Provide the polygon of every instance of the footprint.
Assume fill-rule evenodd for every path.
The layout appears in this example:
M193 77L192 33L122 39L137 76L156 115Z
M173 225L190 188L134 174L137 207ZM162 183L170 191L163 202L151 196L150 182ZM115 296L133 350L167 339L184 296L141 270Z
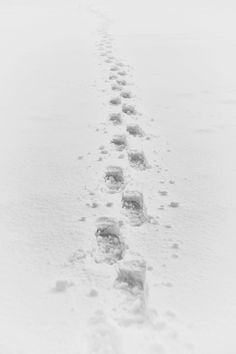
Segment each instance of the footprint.
M124 67L125 66L122 62L118 62L116 65L120 67Z
M119 67L118 67L114 65L115 66L113 66L109 69L112 71L119 71Z
M109 80L116 80L117 78L118 77L114 74L113 74L109 76Z
M142 137L144 136L144 132L143 131L138 124L132 123L130 124L128 124L126 128L127 132L131 135L137 137Z
M132 105L123 104L122 109L123 113L127 114L128 115L135 115L137 113L135 107Z
M108 166L106 171L105 174L105 183L107 187L109 192L113 193L120 192L124 187L124 177L122 168L117 166Z
M86 203L87 206L94 209L99 207L99 204L97 202L93 202L91 203Z
M132 97L132 95L130 91L123 91L120 93L121 97L128 99Z
M179 206L179 203L177 202L171 202L169 205L169 207L176 208L180 207Z
M114 287L123 289L133 293L136 294L141 291L142 292L143 291L145 287L146 267L146 262L143 260L138 259L134 259L134 260L123 261L119 264L117 276Z
M119 85L115 84L114 83L111 87L113 91L121 91L122 89Z
M119 223L116 219L108 217L100 217L97 221L97 229L95 234L96 236L96 248L94 254L95 261L98 263L104 262L109 264L113 264L122 259L124 255L125 249L125 245L122 238L120 231Z
M121 115L120 113L111 113L109 117L109 119L114 125L118 125L122 124L122 120Z
M141 170L144 170L148 168L149 166L146 159L144 154L143 151L135 150L137 149L133 149L129 151L128 152L128 159L131 167Z
M126 76L127 74L128 73L124 70L122 70L117 73L121 76Z
M167 196L168 194L168 192L166 191L159 191L158 193L162 196Z
M117 84L124 86L128 85L127 84L126 80L121 79L117 79Z
M121 151L123 151L127 146L127 139L125 135L114 135L111 141L111 143L115 146L116 150Z
M146 261L139 259L133 259L119 262L118 266L117 277L114 286L115 290L119 291L119 300L117 305L118 311L116 311L114 315L116 320L120 325L127 326L134 324L142 324L147 317L146 302L146 294L147 290L146 281Z
M121 103L121 99L119 97L115 97L110 99L110 104L113 105L120 105Z
M142 225L145 221L146 219L145 214L143 197L142 193L141 193L137 191L124 191L122 195L122 211L124 215L127 219L130 225L134 226L138 226Z

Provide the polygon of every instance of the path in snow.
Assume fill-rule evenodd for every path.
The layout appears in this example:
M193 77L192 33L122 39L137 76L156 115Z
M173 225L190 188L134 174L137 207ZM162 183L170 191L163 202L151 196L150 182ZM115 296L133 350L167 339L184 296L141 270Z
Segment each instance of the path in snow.
M192 345L178 339L176 329L168 325L168 319L162 318L148 305L148 288L147 272L153 271L148 260L142 253L138 238L142 234L147 232L152 235L158 235L158 215L148 215L145 200L145 192L148 181L160 173L162 169L157 163L156 150L150 148L150 143L156 145L156 137L148 133L148 126L142 127L145 122L145 115L138 110L136 96L132 89L130 69L124 62L120 60L115 52L115 46L114 39L109 32L109 24L98 11L96 13L103 24L99 32L101 38L98 44L98 48L106 76L105 80L110 89L111 96L107 99L108 109L107 118L104 122L106 140L110 139L110 143L100 146L99 150L101 155L99 161L103 163L104 169L101 191L105 194L106 203L109 207L109 213L102 215L100 210L96 213L97 217L94 245L92 251L92 256L95 262L99 264L103 263L115 269L111 282L111 286L107 291L110 298L108 308L102 306L94 316L92 322L92 332L88 337L88 353L173 353L181 353L193 351ZM145 245L153 245L153 238L146 238ZM178 207L177 201L171 201L168 207ZM168 191L159 190L159 195L166 196ZM148 162L145 150L147 150L152 164ZM175 251L178 252L179 244L175 243ZM118 95L113 97L113 91L117 91ZM133 241L130 234L136 235ZM174 180L170 180L170 184L174 184ZM119 78L125 76L125 81Z

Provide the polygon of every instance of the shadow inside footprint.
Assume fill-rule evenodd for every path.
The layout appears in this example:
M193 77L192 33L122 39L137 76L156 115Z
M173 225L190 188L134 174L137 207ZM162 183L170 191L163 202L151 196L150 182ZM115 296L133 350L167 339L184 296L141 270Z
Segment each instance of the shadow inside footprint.
M117 78L117 76L115 75L110 75L109 78L109 80L116 80Z
M120 71L117 73L121 76L126 76L127 75L126 71L122 70L124 71Z
M125 135L114 135L111 141L111 142L116 149L116 150L121 151L123 151L127 146L127 139Z
M115 125L118 125L122 124L122 120L121 115L120 113L111 113L109 117L110 121Z
M128 124L126 129L129 134L136 137L142 137L144 136L144 132L143 131L138 124L132 123L133 124Z
M113 91L121 91L122 89L119 85L115 84L114 83L111 87Z
M119 264L117 277L115 283L115 287L117 288L121 288L132 292L135 288L135 293L137 293L137 290L142 291L144 290L145 286L146 267L146 263L144 260L134 259L135 260L123 261Z
M128 152L128 159L131 167L141 170L144 170L148 168L149 166L146 159L144 154L143 151L140 151L138 150L133 149Z
M104 262L109 264L113 264L118 261L122 259L124 255L125 247L120 231L119 222L115 219L108 217L102 217L97 220L96 240L97 246L95 254L95 261L99 263Z
M108 166L106 171L105 174L105 182L109 192L113 193L120 192L124 187L124 177L122 168L117 166Z
M119 97L115 97L110 99L110 104L113 105L120 105L121 103L121 99Z
M128 85L127 84L126 80L122 79L117 79L117 84L124 86Z
M122 211L125 216L128 220L129 224L133 226L138 226L142 225L145 221L146 220L144 204L143 197L142 193L137 191L124 191L122 197Z
M124 67L125 66L122 62L118 62L116 65L120 67Z
M118 71L119 69L119 67L115 66L113 66L109 69L112 71Z
M127 99L132 97L132 96L130 91L123 91L120 93L121 97L122 97Z
M114 286L115 289L119 291L119 301L118 305L119 311L116 311L115 315L116 319L120 325L128 326L134 324L140 324L144 323L147 318L147 312L146 299L147 295L146 276L146 263L144 260L135 258L131 260L122 261L118 263L117 277Z
M135 107L132 105L123 104L122 109L123 113L127 114L128 115L135 115L137 113Z

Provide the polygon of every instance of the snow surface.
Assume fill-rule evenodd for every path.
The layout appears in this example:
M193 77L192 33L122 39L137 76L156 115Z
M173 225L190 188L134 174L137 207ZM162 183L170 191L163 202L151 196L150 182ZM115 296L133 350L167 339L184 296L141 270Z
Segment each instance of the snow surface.
M233 2L199 1L194 4L183 0L160 4L156 1L110 0L84 1L70 0L6 1L0 3L0 159L1 163L0 186L0 285L0 354L144 354L235 354L236 302L236 259L235 254L236 168L234 153L236 149L236 69L235 6Z

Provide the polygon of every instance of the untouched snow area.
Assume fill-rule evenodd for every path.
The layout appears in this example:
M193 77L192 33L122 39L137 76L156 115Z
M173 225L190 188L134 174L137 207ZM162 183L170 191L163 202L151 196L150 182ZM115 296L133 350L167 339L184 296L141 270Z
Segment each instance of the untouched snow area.
M236 208L236 167L234 153L236 149L236 45L235 6L233 2L207 1L192 5L186 1L159 4L155 1L112 0L84 1L61 0L23 1L8 1L0 2L0 155L1 163L0 186L0 285L0 354L222 354L235 354L236 302L235 216Z

